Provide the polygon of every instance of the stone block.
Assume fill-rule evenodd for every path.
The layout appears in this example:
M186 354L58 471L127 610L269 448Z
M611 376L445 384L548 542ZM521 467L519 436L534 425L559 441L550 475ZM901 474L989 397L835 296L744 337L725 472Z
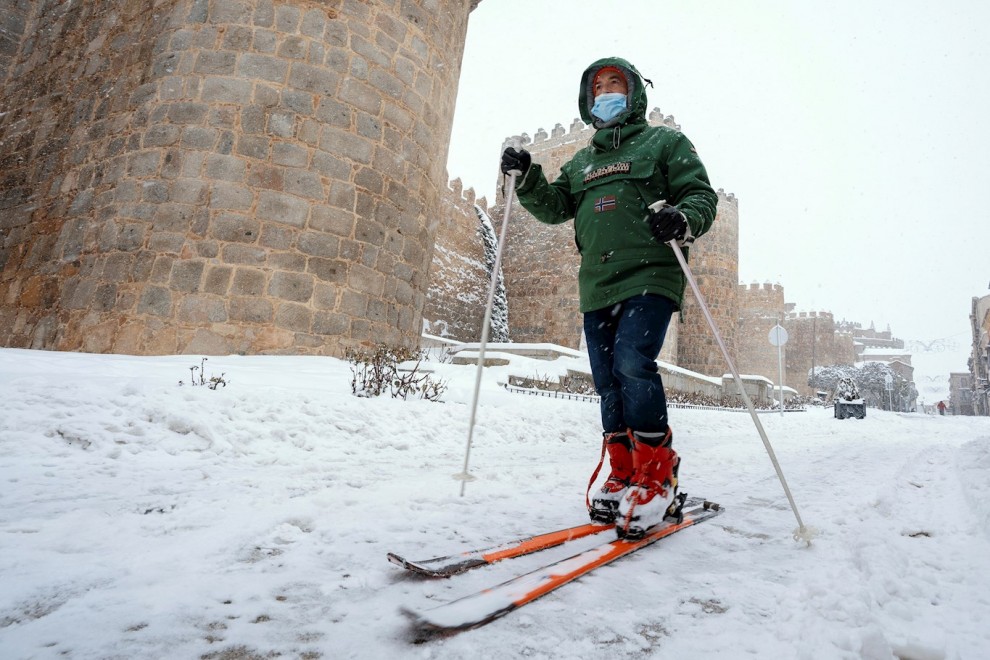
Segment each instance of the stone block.
M276 272L272 277L268 287L268 294L279 299L297 302L307 302L311 298L314 285L314 279L312 275L301 273Z
M255 51L262 53L275 53L278 45L278 38L276 33L270 30L259 29L254 31L253 47Z
M167 317L171 316L172 299L172 293L166 288L158 286L147 286L142 293L140 299L137 310L140 314L148 314L160 317Z
M248 105L252 99L252 84L249 80L221 77L208 77L204 81L200 99L207 102L215 102L239 105Z
M248 175L247 183L254 189L265 189L279 191L284 191L284 169L280 167L274 167L270 165L261 163L257 163L252 166Z
M228 266L212 266L207 269L203 289L204 293L212 294L222 296L226 296L229 287L232 279L233 269Z
M290 303L281 303L276 311L274 323L277 328L284 328L296 332L310 332L313 320L313 312L305 306L300 304Z
M211 209L222 209L240 211L250 210L253 205L254 199L254 194L252 190L246 186L222 182L216 182L211 186L209 203Z
M300 273L305 272L307 258L303 255L292 252L277 252L270 255L269 262L270 267L276 270Z
M179 321L195 324L223 323L229 320L224 300L215 296L197 294L183 297L179 305L177 316Z
M179 255L185 245L185 234L169 232L155 231L152 234L148 242L148 250L159 253Z
M365 139L339 129L329 127L324 129L320 142L320 149L329 153L336 157L347 158L358 163L367 165L371 163L374 147L373 143Z
M247 135L243 135L238 138L235 151L239 155L265 161L268 157L270 142L268 138L261 136Z
M205 266L204 262L198 261L178 260L173 265L170 281L170 285L173 290L188 293L196 292L200 290L200 285Z
M347 336L349 329L351 320L347 315L333 312L318 312L314 314L312 331L318 334L336 336Z
M302 60L306 59L307 45L307 40L301 37L295 36L290 36L282 41L277 51L280 58L292 60Z
M236 264L262 266L266 264L268 254L265 249L241 244L226 244L221 250L220 255L223 262L230 264Z
M332 97L336 95L339 82L339 75L330 70L298 62L294 62L291 68L288 81L289 86L325 96Z
M144 134L143 145L145 148L166 146L170 146L178 142L182 129L181 127L173 124L151 126Z
M291 250L294 246L299 232L296 228L280 224L266 223L262 230L260 244L265 247L285 251Z
M261 220L268 220L299 227L304 227L309 211L309 205L303 200L287 194L268 191L260 191L256 214Z
M268 116L267 131L269 134L277 137L290 138L294 136L295 126L295 113L277 112L279 113L272 113Z
M382 104L382 95L380 91L371 86L353 78L347 78L343 84L338 99L359 109L371 115L376 116L381 112Z
M132 154L128 161L128 174L133 177L138 178L154 176L158 171L161 161L161 152L157 150L152 150L148 151Z
M306 149L296 144L283 142L276 142L272 147L272 164L290 167L306 167L309 161L309 151Z
M233 281L230 292L234 296L258 296L263 295L267 284L267 276L265 272L258 269L239 267L234 273Z
M237 71L240 76L250 79L259 79L279 83L284 83L288 74L289 64L285 61L276 56L254 53L244 53L238 56Z
M274 319L274 307L270 301L254 297L232 297L228 303L228 313L230 321L236 321L263 324L271 324Z
M167 115L170 122L183 125L188 124L197 124L202 123L205 119L209 110L209 106L203 103L187 102L170 103L167 107Z
M234 156L227 156L215 154L211 154L207 156L205 173L207 177L222 181L235 182L240 182L244 181L246 173L246 163L242 158Z
M383 274L359 264L352 264L348 270L347 284L351 288L358 292L380 297L384 291L385 277Z
M291 112L304 116L312 116L314 113L314 97L311 93L303 91L288 89L282 91L280 104L283 108Z
M314 200L323 200L326 196L321 178L316 174L307 170L297 169L294 168L285 170L284 181L285 191L296 195L302 197Z
M250 243L256 243L260 232L261 224L257 219L248 216L231 213L221 213L210 221L209 235L218 240L227 242Z

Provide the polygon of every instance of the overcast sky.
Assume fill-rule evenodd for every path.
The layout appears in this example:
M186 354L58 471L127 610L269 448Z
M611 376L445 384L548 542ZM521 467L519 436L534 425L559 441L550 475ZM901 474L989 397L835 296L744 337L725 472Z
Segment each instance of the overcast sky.
M835 0L822 4L783 0L680 2L629 0L619 3L537 0L484 0L471 15L448 163L448 173L493 201L500 148L505 137L570 124L577 116L578 82L584 67L602 56L624 56L656 84L648 93L650 105L675 118L705 161L713 186L737 195L740 215L740 282L779 282L798 310L831 311L836 317L891 329L898 338L927 342L946 338L957 347L963 372L971 341L968 316L972 297L990 294L990 37L990 4L983 1L905 1Z

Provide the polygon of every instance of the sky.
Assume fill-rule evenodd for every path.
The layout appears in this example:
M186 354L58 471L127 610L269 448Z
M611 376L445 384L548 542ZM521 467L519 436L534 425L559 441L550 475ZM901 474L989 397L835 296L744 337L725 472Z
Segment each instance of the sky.
M714 186L738 197L740 224L740 282L779 282L798 311L829 311L836 317L891 332L918 348L935 345L957 357L954 371L965 371L972 340L969 322L972 298L990 295L990 237L984 192L990 179L990 41L986 36L990 5L975 1L932 2L840 0L828 3L798 3L782 0L682 2L629 0L618 5L573 0L565 4L546 0L484 0L470 17L448 161L448 174L493 201L502 142L508 137L569 124L578 116L577 93L581 71L598 57L625 56L656 86L648 91L650 105L673 117L701 154Z
M597 404L512 393L499 386L511 375L552 377L588 366L586 357L545 362L501 353L508 365L484 369L466 493L452 476L462 470L476 366L430 362L431 377L446 384L441 402L352 396L350 364L327 357L278 356L146 357L0 349L0 654L7 660L63 658L290 658L463 660L664 658L971 659L990 657L990 418L891 413L869 409L864 420L836 420L828 408L760 416L812 545L793 539L797 522L754 425L746 412L671 408L674 448L681 455L680 489L723 505L722 514L595 571L477 630L427 640L399 611L404 607L432 618L431 609L614 539L614 530L445 579L421 579L386 561L390 552L415 560L455 554L586 522L585 489L602 450ZM203 364L205 378L223 375L225 387L190 386L190 368Z

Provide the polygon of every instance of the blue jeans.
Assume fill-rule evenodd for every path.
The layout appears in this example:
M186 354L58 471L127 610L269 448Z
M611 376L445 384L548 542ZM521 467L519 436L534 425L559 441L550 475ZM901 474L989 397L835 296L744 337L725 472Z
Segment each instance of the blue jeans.
M665 432L668 426L666 397L656 362L671 318L675 310L674 303L665 297L652 294L645 294L632 297L616 305L586 313L584 317L584 327L592 373L596 389L601 398L601 415L604 432L624 431L627 427L640 432Z

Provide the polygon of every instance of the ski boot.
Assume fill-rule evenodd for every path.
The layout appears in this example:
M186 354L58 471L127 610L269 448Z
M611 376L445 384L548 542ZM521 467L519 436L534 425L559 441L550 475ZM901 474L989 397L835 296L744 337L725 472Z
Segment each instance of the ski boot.
M671 448L672 435L669 427L663 435L634 432L632 457L634 474L629 487L619 504L616 528L618 537L633 540L642 538L649 528L661 522L669 515L677 518L683 505L683 498L677 498L678 471L680 459Z
M633 461L631 452L632 440L631 434L628 430L623 432L603 433L603 438L609 458L611 473L600 489L592 499L589 513L592 521L610 524L615 521L619 503L626 492L633 474Z

